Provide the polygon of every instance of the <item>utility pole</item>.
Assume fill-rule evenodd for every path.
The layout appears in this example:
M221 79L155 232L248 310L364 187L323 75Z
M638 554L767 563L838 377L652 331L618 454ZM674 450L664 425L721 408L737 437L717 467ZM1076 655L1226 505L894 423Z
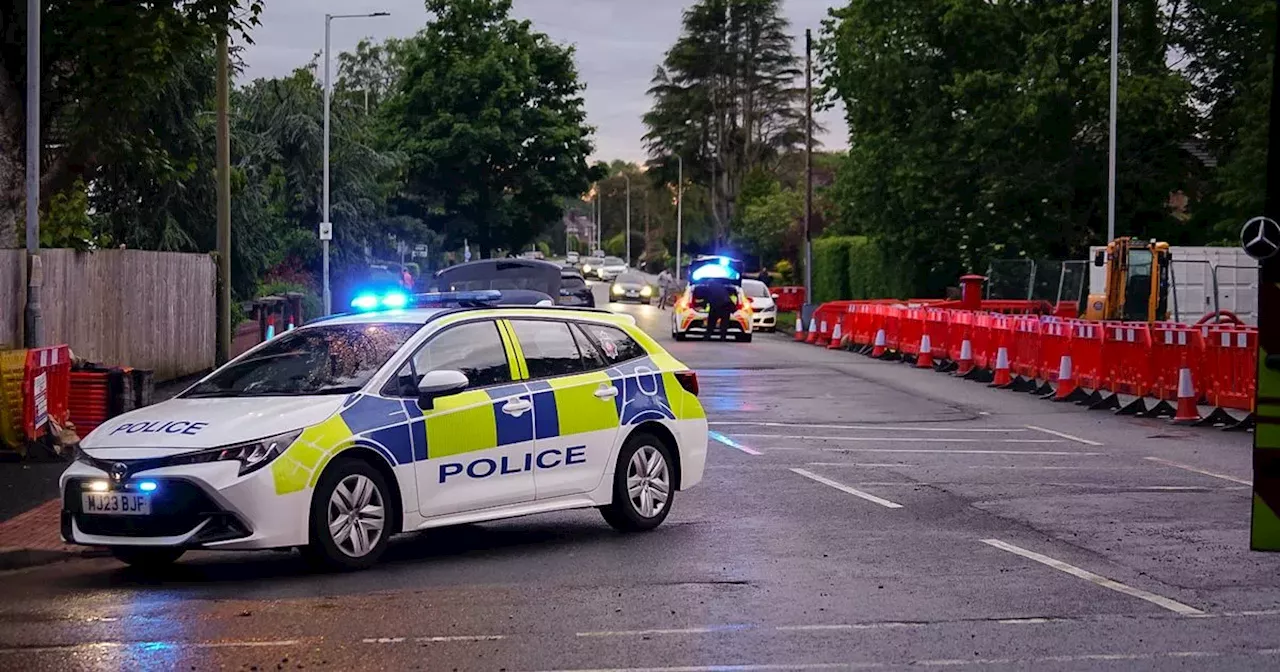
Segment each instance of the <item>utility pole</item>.
M229 54L228 35L225 29L218 37L217 53L216 112L216 170L217 190L216 203L218 275L217 304L218 315L216 364L221 365L230 360L232 328L230 322L231 293L230 289L231 249L230 196L229 105Z
M683 183L683 163L682 156L677 155L679 166L678 170L677 193L677 231L676 252L675 279L678 283L681 276L682 230Z
M1110 50L1109 148L1108 185L1108 232L1104 246L1116 238L1116 221L1117 140L1118 76L1118 49L1120 25L1119 0L1112 0L1112 32Z
M812 133L813 125L812 114L813 110L812 89L812 49L811 30L806 29L805 36L806 64L805 84L806 106L805 198L804 241L804 271L805 303L813 303L812 272L813 262L811 232L813 185L813 171L812 156L813 144Z
M27 348L40 347L43 343L43 324L40 297L42 285L42 268L39 252L40 157L41 153L40 116L40 93L41 9L39 0L27 0L27 10L26 143L26 242L28 266L27 293L24 315L24 341Z

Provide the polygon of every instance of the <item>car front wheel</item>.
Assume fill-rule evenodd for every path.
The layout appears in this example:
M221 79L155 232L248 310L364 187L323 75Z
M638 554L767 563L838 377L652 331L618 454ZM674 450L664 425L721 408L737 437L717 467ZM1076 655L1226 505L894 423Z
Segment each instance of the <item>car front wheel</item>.
M614 475L613 502L600 510L606 522L619 531L634 532L651 530L661 524L668 515L674 499L674 475L671 449L653 435L640 431L629 438L620 452Z
M310 517L310 544L303 552L312 563L325 568L345 570L363 569L375 564L385 550L391 533L387 506L391 501L388 486L381 473L363 461L348 459L331 465L318 482L313 498Z

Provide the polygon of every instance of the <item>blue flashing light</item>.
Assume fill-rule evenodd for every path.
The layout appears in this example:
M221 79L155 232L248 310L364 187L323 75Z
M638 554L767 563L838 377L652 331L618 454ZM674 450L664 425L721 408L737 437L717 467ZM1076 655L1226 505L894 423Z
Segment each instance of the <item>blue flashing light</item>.
M139 482L138 487L140 491L145 492L152 492L158 488L158 484L154 481L148 480Z
M377 308L379 301L376 295L370 293L358 295L351 303L351 306L358 310L373 310Z
M494 302L502 299L503 293L497 290L475 290L473 291L461 291L426 293L417 294L412 298L415 305L422 306L438 304L468 302L466 303L485 303Z
M382 306L389 309L402 309L407 305L409 299L408 295L402 292L391 292L382 297Z
M738 279L738 274L725 264L709 264L697 268L692 272L691 278L694 282L711 279Z

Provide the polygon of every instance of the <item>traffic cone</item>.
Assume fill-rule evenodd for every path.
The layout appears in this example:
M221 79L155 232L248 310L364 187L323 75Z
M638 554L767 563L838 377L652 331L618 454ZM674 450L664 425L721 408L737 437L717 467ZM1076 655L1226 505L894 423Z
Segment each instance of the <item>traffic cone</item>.
M1197 396L1194 390L1191 371L1184 363L1179 373L1178 396L1176 414L1172 421L1175 424L1192 424L1200 420L1197 404Z
M928 334L923 334L921 340L920 347L916 364L916 368L932 368L934 363L931 351L931 344Z
M877 331L872 351L870 356L874 358L880 358L884 356L887 348L885 330L882 328Z
M1083 391L1079 389L1074 379L1071 355L1063 354L1060 358L1060 364L1057 382L1057 387L1052 396L1053 401L1060 402L1074 402L1088 396Z
M811 344L814 342L817 337L818 329L818 325L815 317L811 317L809 323L805 342Z
M817 330L812 328L808 343L818 345L825 345L827 338L826 333L828 328L825 320L819 323Z
M797 317L795 324L795 330L794 341L801 342L805 341L806 337L803 320L801 318Z
M268 315L267 320L266 337L265 335L266 340L271 340L275 335L275 320L274 315Z
M830 342L827 346L828 349L838 349L843 346L844 342L844 335L843 337L841 322L836 321Z
M1006 347L1002 346L998 348L994 375L994 379L990 386L997 387L1009 387L1013 384L1010 367L1008 352Z
M956 371L956 376L966 376L970 374L974 367L973 360L972 346L969 338L962 339L961 349Z

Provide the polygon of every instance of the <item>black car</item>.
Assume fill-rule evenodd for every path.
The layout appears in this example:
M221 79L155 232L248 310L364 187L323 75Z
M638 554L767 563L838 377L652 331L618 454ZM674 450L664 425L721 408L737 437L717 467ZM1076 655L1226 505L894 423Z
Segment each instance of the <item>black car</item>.
M526 303L529 296L544 295L560 305L594 307L594 299L588 304L582 304L572 281L566 284L563 273L567 270L552 262L530 259L506 258L473 261L449 267L438 271L432 278L429 291L436 292L494 290L503 291L506 296L502 303ZM585 289L585 282L578 275L578 282Z
M564 267L561 272L561 283L558 301L560 305L579 307L595 307L594 294L581 273L574 269Z

